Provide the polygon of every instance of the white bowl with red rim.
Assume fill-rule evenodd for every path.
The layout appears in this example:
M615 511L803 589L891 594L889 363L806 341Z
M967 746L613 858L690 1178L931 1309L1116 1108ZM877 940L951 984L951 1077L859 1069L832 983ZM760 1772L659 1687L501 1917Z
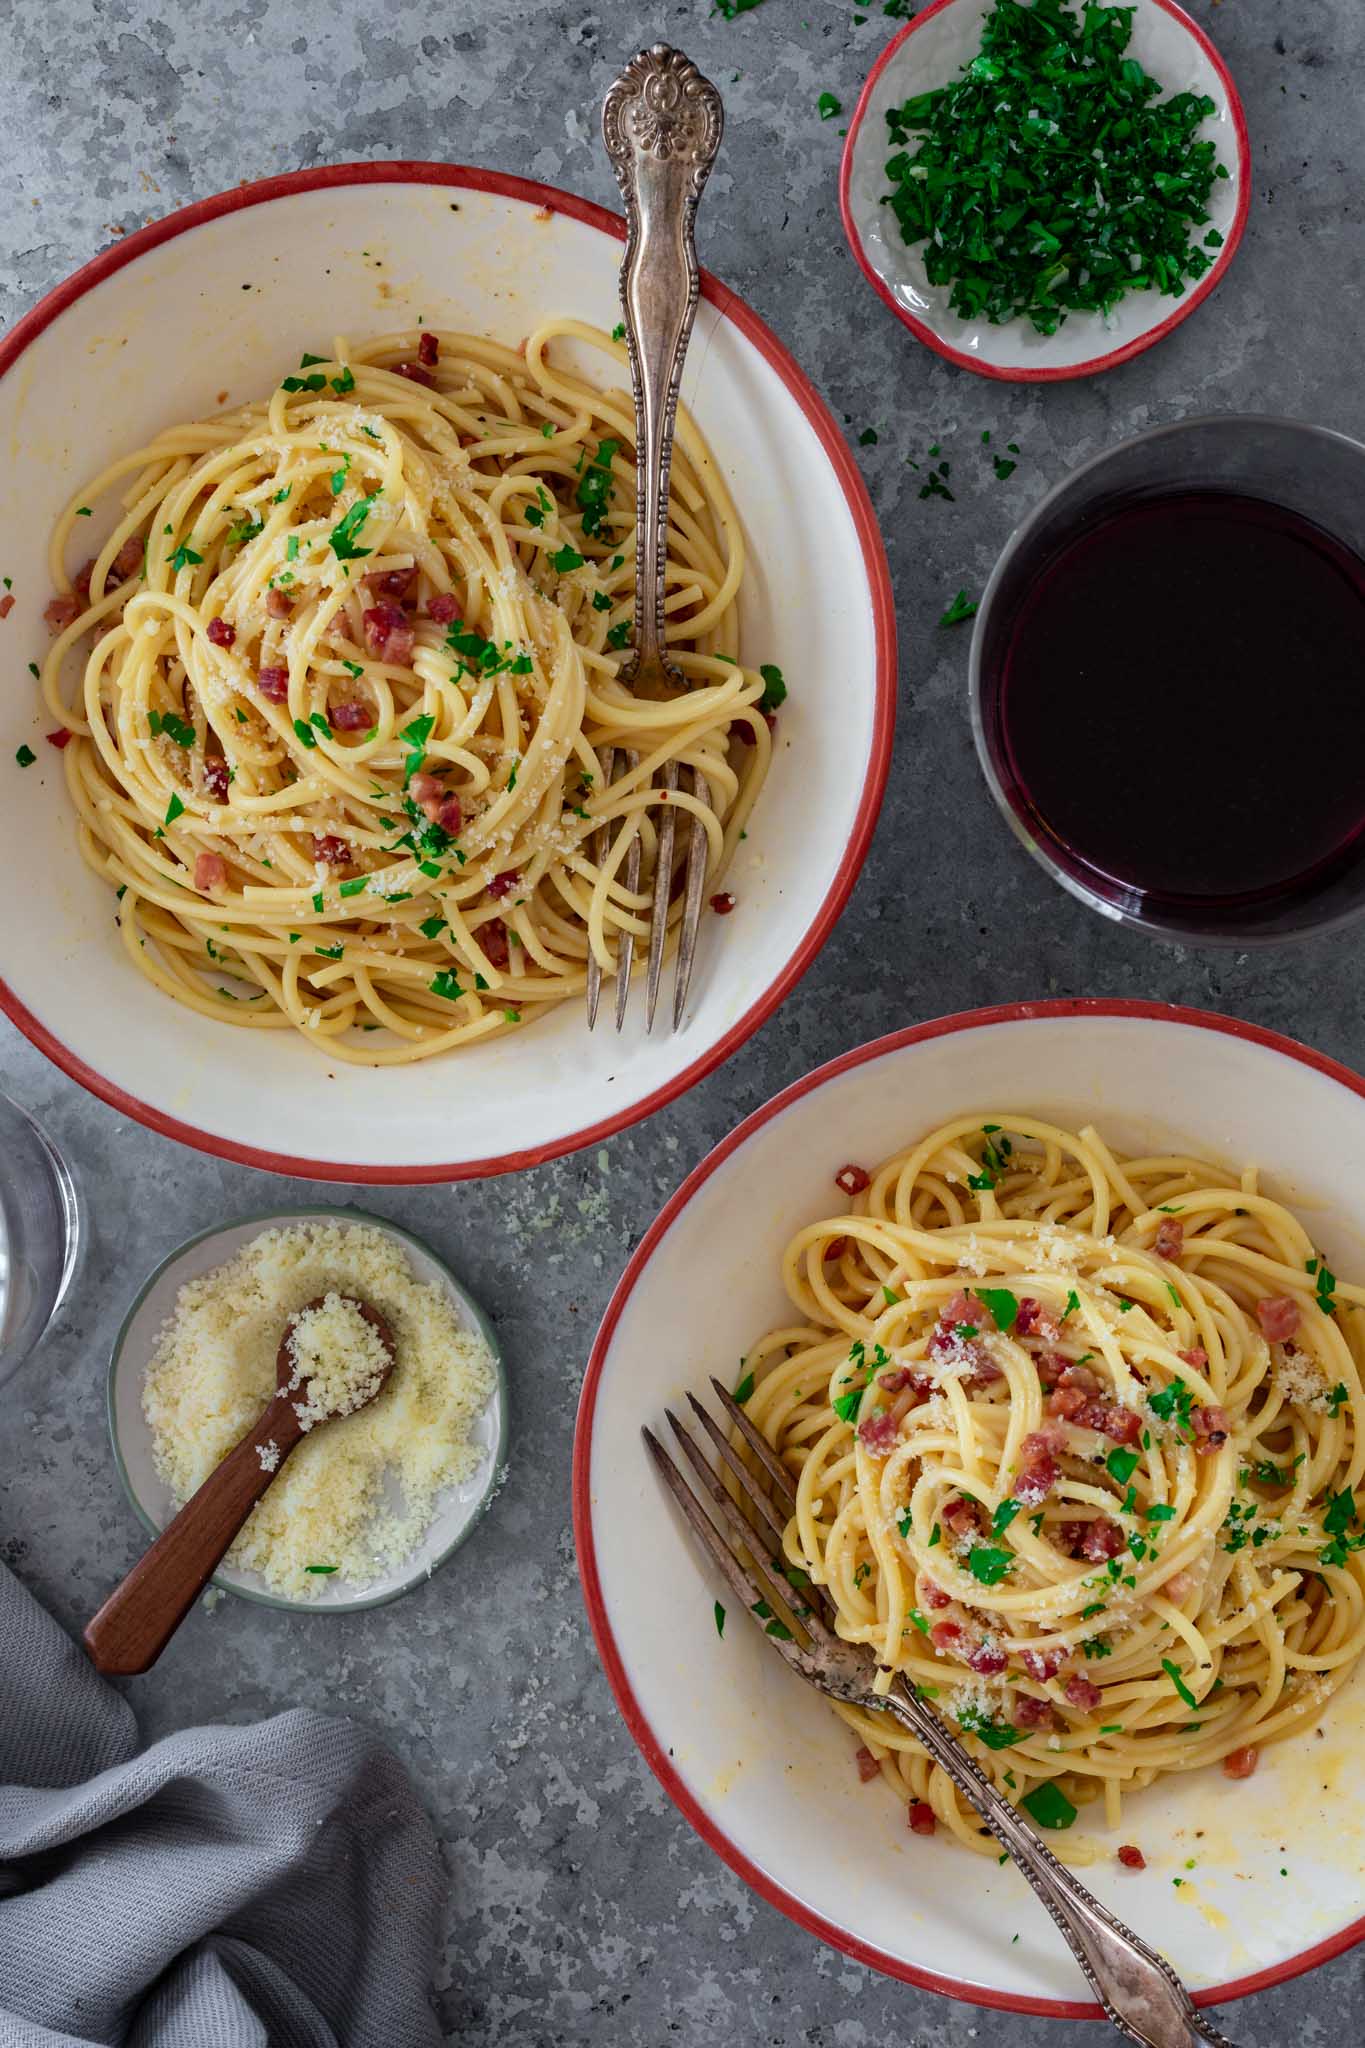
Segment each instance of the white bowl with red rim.
M644 1452L639 1430L716 1375L732 1384L754 1338L792 1318L779 1273L782 1248L801 1225L846 1206L833 1181L843 1163L873 1164L960 1111L1035 1111L1073 1128L1091 1120L1121 1151L1184 1149L1228 1165L1260 1164L1268 1191L1305 1210L1336 1272L1365 1275L1365 1208L1358 1164L1365 1151L1365 1080L1292 1040L1218 1016L1146 1002L1055 1001L968 1012L900 1031L842 1056L788 1088L735 1129L691 1174L646 1233L613 1296L595 1342L581 1400L573 1461L575 1531L585 1598L603 1664L628 1727L664 1787L704 1839L765 1898L810 1932L890 1976L987 2006L1060 2017L1097 2017L1073 1958L1016 1870L908 1832L903 1811L880 1784L859 1786L849 1731L779 1658L697 1553ZM1254 1777L1234 1785L1215 1768L1169 1778L1126 1800L1120 1841L1143 1848L1148 1869L1131 1873L1108 1856L1082 1873L1101 1897L1166 1954L1204 2005L1264 1989L1341 1952L1365 1936L1365 1678L1358 1672L1324 1714L1322 1737L1267 1747ZM730 1625L717 1636L715 1600L730 1610ZM1087 1812L1086 1832L1111 1841Z
M11 662L0 815L0 862L14 881L0 928L0 1008L64 1070L128 1116L202 1150L274 1171L347 1182L443 1182L531 1165L610 1135L664 1105L718 1064L760 1025L811 963L849 894L872 834L889 763L896 684L894 612L885 555L867 493L829 412L780 342L728 288L707 274L682 388L736 500L751 557L739 608L746 657L782 666L791 693L778 723L774 766L727 884L738 905L725 922L704 924L685 1028L645 1035L641 997L619 1039L608 1021L589 1036L579 1001L491 1044L402 1068L329 1067L292 1032L250 1032L203 1018L165 997L123 959L111 891L83 866L57 753L23 669L43 652L47 533L69 494L110 461L172 424L269 391L307 349L417 323L485 333L513 344L550 312L614 327L624 223L566 192L475 168L414 162L330 166L244 186L176 213L110 248L47 297L0 342L0 435L9 453L9 487L0 511L0 563L18 601L0 627ZM614 382L613 366L585 350L582 367ZM22 743L39 757L30 769L14 765Z
M1183 90L1209 96L1215 107L1198 130L1200 138L1213 140L1229 177L1216 180L1209 202L1210 223L1224 238L1208 271L1176 298L1150 290L1131 293L1108 315L1071 313L1053 336L1040 335L1026 319L998 325L964 318L949 307L949 287L931 285L925 273L921 245L906 245L892 210L881 202L890 187L883 166L892 152L885 115L913 96L948 85L979 51L982 25L995 0L935 0L890 40L864 85L849 126L841 163L840 200L845 231L857 263L879 297L922 342L952 363L991 378L1036 383L1089 375L1115 367L1145 351L1190 316L1220 283L1240 242L1250 201L1250 153L1245 117L1233 79L1209 36L1172 0L1128 0L1135 18L1128 53L1165 87L1164 97Z

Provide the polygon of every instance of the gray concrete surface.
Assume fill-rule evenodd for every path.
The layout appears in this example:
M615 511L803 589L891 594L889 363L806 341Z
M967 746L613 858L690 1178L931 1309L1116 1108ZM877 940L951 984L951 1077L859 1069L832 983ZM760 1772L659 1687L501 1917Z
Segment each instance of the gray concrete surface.
M474 2048L699 2048L716 2040L817 2048L963 2048L970 2041L1080 2046L1095 2030L975 2011L890 1983L824 1949L756 1900L693 1838L638 1759L597 1668L577 1590L568 1514L571 1428L589 1336L630 1246L676 1181L737 1118L819 1060L902 1022L990 1001L1055 993L1160 996L1229 1011L1300 1035L1359 1068L1365 1065L1362 975L1354 936L1246 956L1165 949L1106 926L1063 896L1015 849L974 768L964 698L966 637L935 622L960 584L977 590L1013 522L1067 466L1136 429L1203 410L1273 409L1365 433L1365 128L1361 114L1365 19L1359 0L1189 0L1227 55L1246 101L1254 149L1254 203L1244 249L1215 299L1152 355L1098 380L1032 392L987 385L930 357L873 301L846 253L835 204L840 120L820 123L814 103L829 88L848 106L894 23L842 0L772 0L729 23L698 0L668 6L511 0L219 0L12 0L0 5L0 109L7 173L0 185L0 311L7 324L111 235L239 180L332 159L443 155L531 173L612 204L615 193L595 139L595 108L621 58L656 35L683 44L725 88L731 126L704 217L704 259L774 324L856 437L872 425L879 442L858 451L887 537L903 639L901 718L889 797L867 868L832 942L776 1020L689 1098L606 1147L509 1182L365 1198L441 1246L500 1323L516 1386L515 1466L497 1509L450 1569L401 1605L350 1620L289 1618L231 1602L195 1618L135 1697L149 1735L197 1718L257 1716L298 1701L350 1712L383 1730L421 1785L446 1843L454 1891L438 1996L450 2037ZM0 1028L0 1080L43 1117L82 1173L94 1236L71 1310L24 1377L0 1399L0 1552L67 1622L85 1618L139 1544L109 1457L101 1382L112 1332L139 1277L190 1230L301 1190L176 1148L86 1097L6 1025ZM1361 1962L1348 1957L1223 2015L1244 2048L1358 2038L1365 2024ZM955 455L955 503L921 502L906 460L936 439ZM1008 483L969 458L984 426L1023 451ZM1135 753L1159 747L1136 721Z

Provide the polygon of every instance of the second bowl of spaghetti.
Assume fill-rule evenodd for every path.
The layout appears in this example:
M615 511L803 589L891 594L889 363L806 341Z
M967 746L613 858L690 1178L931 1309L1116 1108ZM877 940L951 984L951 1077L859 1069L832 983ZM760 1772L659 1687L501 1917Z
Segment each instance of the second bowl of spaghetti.
M128 1113L209 1149L276 1169L344 1179L439 1179L527 1164L620 1127L687 1086L757 1025L813 957L860 864L887 769L895 641L884 560L863 488L830 417L781 347L724 287L707 278L680 416L668 545L668 633L686 695L644 703L621 684L634 618L634 416L616 318L617 222L570 196L468 169L381 164L284 177L188 210L110 250L21 322L0 353L0 405L22 468L4 530L6 631L38 679L27 706L14 693L4 850L29 879L0 951L4 1007L46 1051ZM682 789L709 840L709 904L691 1011L682 1034L585 1030L588 956L610 967L622 931L646 929L647 897L622 882L631 833L655 845L645 791L673 761L703 776L707 802ZM639 768L602 789L600 753L633 749Z
M1075 1967L943 1774L894 1722L828 1707L765 1651L761 1631L796 1627L807 1579L827 1589L844 1634L932 1701L998 1786L1209 2001L1273 1981L1349 1944L1365 1928L1365 1803L1351 1770L1365 1720L1365 1400L1365 1262L1353 1158L1365 1132L1365 1087L1329 1061L1249 1027L1153 1005L1030 1005L925 1025L845 1056L760 1111L697 1170L644 1240L607 1314L586 1383L576 1452L576 1526L589 1608L616 1696L655 1770L704 1835L771 1900L838 1945L897 1976L1021 2010L1083 2013ZM783 1539L793 1610L747 1617L701 1575L636 1440L639 1426L713 1373L725 1379L793 1477L797 1503Z

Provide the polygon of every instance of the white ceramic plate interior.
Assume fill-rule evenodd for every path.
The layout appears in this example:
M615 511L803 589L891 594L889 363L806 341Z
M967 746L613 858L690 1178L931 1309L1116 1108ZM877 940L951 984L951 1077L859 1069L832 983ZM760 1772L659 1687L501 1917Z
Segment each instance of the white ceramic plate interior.
M270 1591L258 1573L226 1566L214 1576L213 1585L265 1605L307 1612L353 1612L385 1604L429 1578L458 1548L491 1500L505 1469L508 1428L508 1402L505 1372L495 1331L477 1304L426 1244L388 1221L355 1209L306 1208L246 1218L186 1242L153 1272L130 1309L112 1352L108 1384L109 1421L116 1465L132 1505L151 1535L162 1531L177 1509L154 1465L151 1437L141 1404L143 1380L160 1331L171 1314L179 1288L231 1259L264 1230L312 1222L362 1224L380 1230L399 1244L419 1281L444 1291L462 1327L485 1338L494 1360L496 1387L473 1432L481 1457L472 1476L438 1495L433 1521L413 1554L359 1592L339 1579L324 1579L315 1598L294 1601Z
M712 1600L736 1606L718 1575L704 1571L641 1446L639 1428L715 1373L730 1384L753 1338L792 1315L780 1281L780 1253L795 1230L840 1202L831 1178L846 1160L872 1163L960 1110L1033 1109L1073 1127L1092 1119L1110 1141L1129 1151L1179 1146L1229 1164L1260 1163L1275 1194L1307 1211L1336 1271L1364 1274L1365 1083L1286 1040L1200 1013L1102 1003L1036 1005L942 1020L858 1050L805 1079L747 1121L697 1169L645 1237L609 1307L586 1378L575 1456L575 1525L588 1608L619 1705L653 1769L705 1839L773 1903L826 1939L891 1974L982 2003L1062 2015L1094 2014L1074 1960L1017 1871L908 1833L903 1811L882 1787L857 1784L849 1733L738 1615L718 1640ZM1266 1749L1254 1780L1235 1786L1216 1769L1161 1783L1127 1802L1123 1833L1147 1854L1142 1875L1104 1859L1085 1875L1102 1898L1157 1944L1196 1991L1226 1998L1293 1974L1365 1934L1365 1681L1358 1675L1324 1716L1322 1739Z
M1129 53L1170 92L1206 93L1216 108L1201 126L1201 137L1214 140L1229 177L1215 182L1209 208L1212 224L1225 238L1209 271L1177 299L1150 290L1131 294L1108 316L1071 314L1052 337L1042 336L1021 319L999 326L965 319L950 310L948 289L928 283L920 245L905 244L891 208L881 203L890 186L883 169L891 153L885 115L910 97L948 85L979 50L982 24L995 0L937 0L892 39L868 78L847 135L841 174L841 209L853 253L875 290L923 342L961 366L992 376L1024 381L1065 378L1110 368L1151 345L1195 309L1223 277L1240 238L1249 200L1249 154L1245 122L1236 89L1212 42L1171 0L1129 0L1135 15Z
M425 321L517 341L550 309L613 327L621 249L612 215L546 188L457 167L364 164L269 181L178 214L107 253L41 305L0 348L0 436L11 478L0 512L0 563L19 601L0 629L9 658L0 861L26 880L10 897L0 943L0 1003L53 1059L128 1114L210 1151L276 1170L344 1180L439 1180L534 1163L632 1122L691 1084L753 1030L809 964L847 896L874 824L889 755L895 690L894 622L885 559L865 490L829 414L779 344L726 288L708 279L687 361L683 395L707 434L736 500L752 553L740 611L749 658L779 663L790 685L771 776L728 884L739 904L723 928L707 916L684 1030L645 1035L639 1000L620 1039L609 1025L588 1036L580 1003L567 1003L522 1033L421 1066L332 1070L293 1033L234 1030L170 1002L123 959L111 892L83 866L60 768L24 668L45 646L47 531L66 497L108 461L170 424L270 390L307 349ZM584 367L610 381L608 359L587 351ZM21 741L39 756L25 773L12 764Z

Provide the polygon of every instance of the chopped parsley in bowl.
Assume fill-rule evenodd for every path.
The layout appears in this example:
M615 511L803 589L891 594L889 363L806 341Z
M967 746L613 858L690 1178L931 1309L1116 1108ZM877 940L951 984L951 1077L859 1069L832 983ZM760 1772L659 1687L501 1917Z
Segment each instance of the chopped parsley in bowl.
M929 282L949 287L953 311L997 324L1024 317L1047 336L1073 311L1106 313L1132 290L1148 287L1177 296L1208 270L1223 239L1206 208L1215 179L1229 177L1213 143L1197 133L1216 105L1209 95L1181 92L1162 98L1163 86L1128 54L1135 8L1086 3L1075 12L1065 0L998 0L983 26L980 50L952 84L911 97L884 115L895 152L885 167L892 189L885 197L906 243L922 243Z
M1241 239L1251 190L1250 149L1237 89L1210 38L1171 0L939 0L907 22L873 67L851 120L841 173L841 212L853 255L874 289L920 340L956 364L988 377L1044 381L1094 373L1130 359L1189 317L1222 279Z

